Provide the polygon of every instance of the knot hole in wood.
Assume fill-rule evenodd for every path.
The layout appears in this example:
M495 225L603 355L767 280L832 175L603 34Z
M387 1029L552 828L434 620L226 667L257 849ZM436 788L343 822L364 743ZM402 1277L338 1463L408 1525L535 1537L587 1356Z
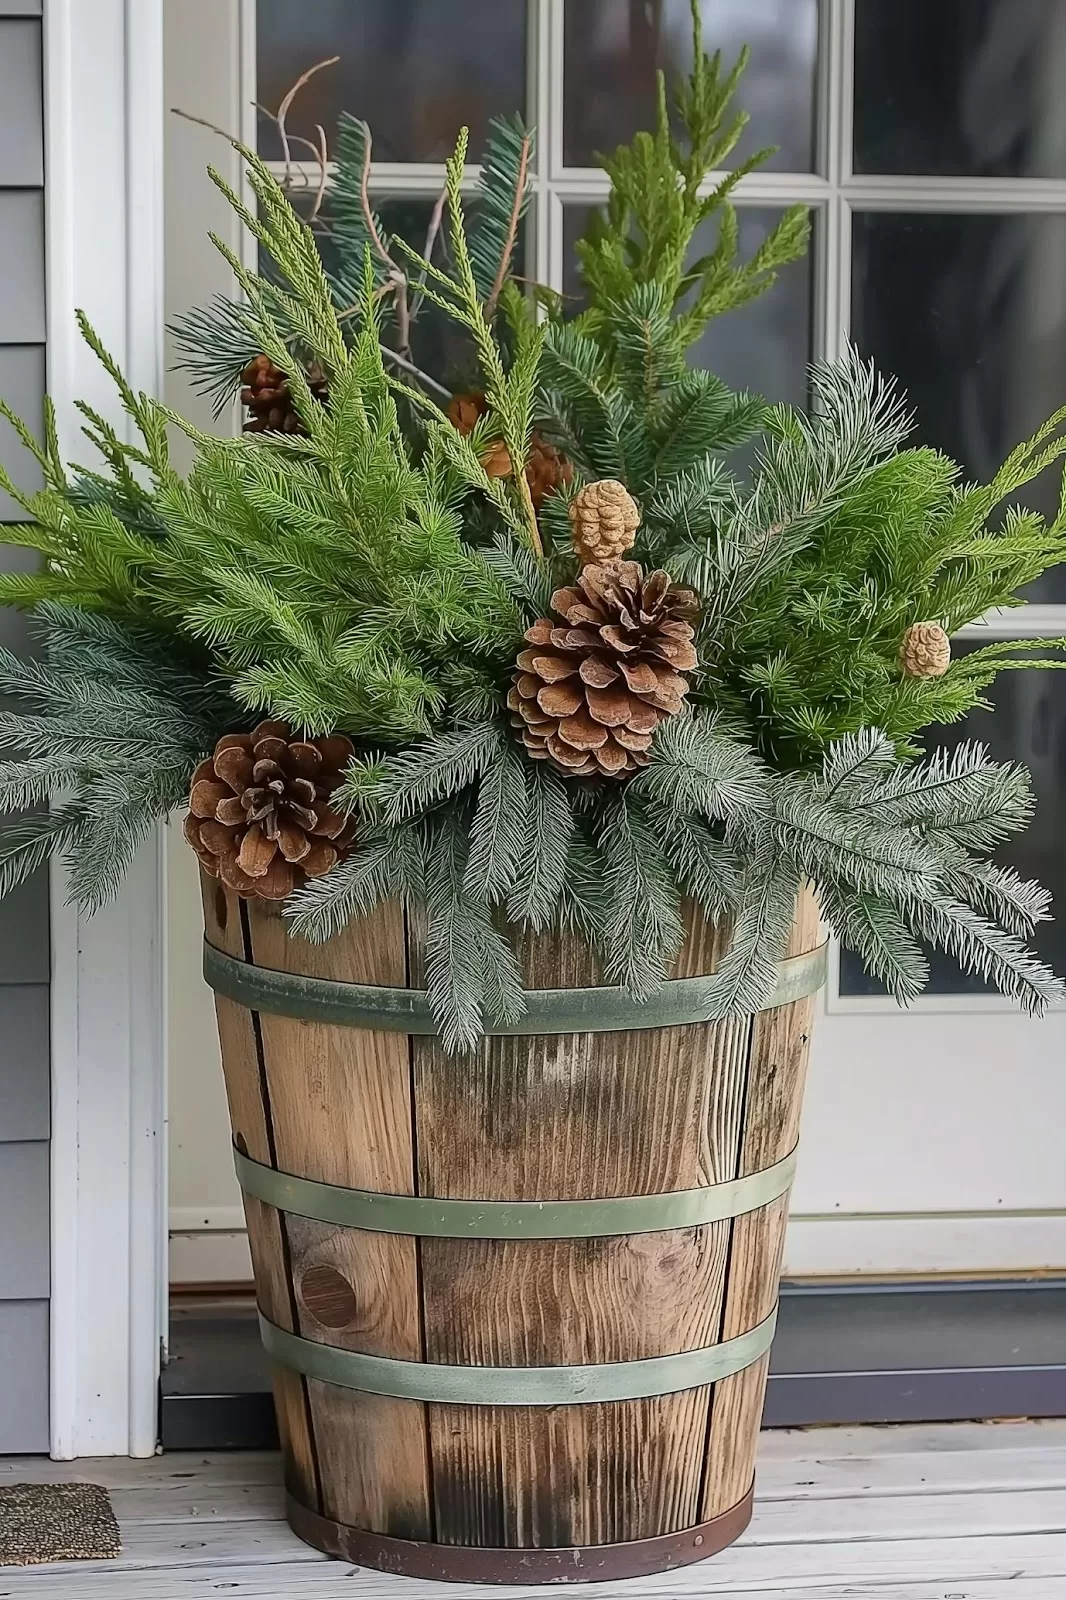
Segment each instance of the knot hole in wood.
M346 1328L356 1320L359 1308L356 1293L349 1281L334 1267L323 1264L310 1267L300 1276L300 1298L307 1309L322 1326L334 1329Z

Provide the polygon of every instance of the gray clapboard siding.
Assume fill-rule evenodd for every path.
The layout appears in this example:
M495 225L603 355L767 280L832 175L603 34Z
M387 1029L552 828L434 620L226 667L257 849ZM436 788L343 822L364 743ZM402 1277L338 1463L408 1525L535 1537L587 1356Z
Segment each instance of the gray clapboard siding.
M41 427L46 378L45 346L31 344L0 346L0 395L22 419L36 429ZM0 421L0 465L9 473L17 488L24 493L36 493L42 486L42 473L32 453L25 449L14 430L6 421ZM26 520L30 515L8 496L0 492L0 523Z
M37 872L24 884L7 896L0 905L0 1038L6 1023L4 1004L5 986L47 983L49 978L50 954L48 912L48 876L45 868ZM0 643L9 644L8 618L0 612Z
M6 986L0 994L0 1030L4 1043L0 1058L0 1149L6 1144L48 1140L50 1129L49 1063L48 1056L49 1016L49 989L46 983L23 986Z
M4 1218L0 1232L0 1301L18 1299L46 1299L49 1294L49 1143L42 1141L0 1144L0 1217Z
M0 144L0 185L40 187L43 183L42 44L42 23L30 17L5 21L0 51L0 103L3 107L5 135Z
M0 1240L0 1453L48 1449L50 1241L49 1105L50 1097L48 874L43 870L0 904ZM38 435L42 426L46 360L42 38L39 0L0 0L0 393ZM38 468L7 424L0 422L0 459L21 490L33 492L40 486ZM33 643L22 615L0 610L0 646L29 654ZM33 551L0 543L0 571L32 569L37 559ZM26 514L6 496L0 503L0 524L24 520Z
M43 343L46 336L45 309L44 206L41 190L0 189L0 240L3 244L0 259L0 344ZM0 20L0 55L4 47L4 36L13 24ZM4 108L0 102L0 146L4 136Z
M0 1450L4 1453L47 1453L49 1448L48 1411L49 1375L49 1309L47 1299L0 1302Z

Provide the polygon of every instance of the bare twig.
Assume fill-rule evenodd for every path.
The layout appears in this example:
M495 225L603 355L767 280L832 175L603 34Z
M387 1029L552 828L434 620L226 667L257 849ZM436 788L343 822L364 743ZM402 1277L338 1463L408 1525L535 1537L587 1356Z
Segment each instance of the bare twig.
M360 194L361 204L368 233L382 261L396 273L402 275L401 270L388 252L379 234L369 197L369 179L372 155L372 137L368 124L364 121L362 125L364 137L364 152L360 183Z
M233 134L206 118L194 114L175 106L170 108L172 114L190 122L204 127L221 137L231 144L235 144L239 142Z
M526 189L531 139L527 133L523 139L511 213L504 245L493 284L484 306L484 312L487 322L492 320L513 253Z
M405 275L401 273L394 278L394 309L400 353L409 359L411 354L410 333L411 316L408 299L408 281Z
M452 399L452 391L447 388L419 367L406 355L381 342L380 347L382 354L415 376L427 387L433 389L448 400ZM348 319L361 310L361 303L356 303L336 313L338 323ZM390 282L379 286L375 293L378 298L389 292L394 287Z
M302 146L311 154L319 171L321 179L324 167L323 156L323 151L319 144L303 136L289 133L288 138L291 146ZM256 101L255 106L258 111L271 121L275 120L273 113ZM288 190L294 186L295 176L288 182L282 180L282 187ZM303 187L306 188L308 184L306 173L301 170L299 174ZM328 149L325 160L328 165Z
M284 96L274 117L282 146L285 169L285 180L286 184L290 181L291 161L290 144L286 129L286 117L297 94L315 74L324 68L337 63L340 59L339 55L324 59L313 65L299 76Z
M425 261L430 262L442 224L443 215L447 200L447 190L445 186L436 200L429 221L422 254ZM423 290L427 273L423 272L418 284L416 293L412 300L410 313L412 320L418 315L423 299L422 288Z
M413 362L390 347L382 344L381 348L382 354L406 371L415 376L426 387L435 391L449 401L453 398L452 392L418 367Z
M445 186L436 200L429 222L422 254L427 261L431 260L432 254L442 223L444 209L447 202L447 189Z
M317 153L319 161L319 180L314 202L308 218L309 223L314 223L318 216L321 208L327 187L328 173L328 146L326 134L321 124L316 124L316 131L319 137Z

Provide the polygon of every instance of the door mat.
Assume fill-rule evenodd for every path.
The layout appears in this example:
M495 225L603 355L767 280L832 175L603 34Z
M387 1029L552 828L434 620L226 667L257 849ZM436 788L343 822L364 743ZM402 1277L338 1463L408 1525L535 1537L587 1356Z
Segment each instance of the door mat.
M0 1566L26 1566L58 1561L112 1558L121 1552L121 1537L107 1490L98 1484L76 1482L57 1484L18 1483L0 1487Z

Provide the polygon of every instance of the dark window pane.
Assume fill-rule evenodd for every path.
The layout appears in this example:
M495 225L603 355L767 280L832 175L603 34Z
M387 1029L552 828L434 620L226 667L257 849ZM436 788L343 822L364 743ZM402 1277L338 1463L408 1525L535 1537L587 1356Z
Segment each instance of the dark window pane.
M564 161L571 166L594 166L596 152L608 152L654 122L656 106L656 70L663 67L669 80L691 68L691 23L688 0L566 0L565 15L564 80ZM738 89L737 100L752 118L733 160L769 144L780 148L768 165L783 170L812 171L814 155L814 89L818 31L817 0L701 0L705 49L721 49L725 63L730 67L745 43L751 45L751 60Z
M376 160L412 162L441 161L450 154L460 126L470 126L472 160L479 159L490 117L522 110L525 104L526 12L524 0L463 0L461 25L457 25L456 8L429 0L320 0L302 6L291 0L257 0L258 100L273 112L299 74L318 61L338 53L341 62L318 73L301 89L288 119L288 131L309 138L320 123L331 139L341 110L366 119L372 130ZM281 156L277 132L268 120L261 120L259 150L267 159Z
M885 371L897 374L917 412L916 440L945 450L962 464L967 474L987 482L1016 443L1029 436L1066 398L1066 215L982 215L859 213L853 219L852 325L857 343ZM1060 474L1053 469L1034 482L1020 499L1047 514L1055 513ZM1066 568L1059 567L1028 588L1028 599L1066 603Z
M858 0L856 16L854 162L856 172L971 176L1066 177L1066 121L1062 114L1062 79L1066 48L1066 4L1061 0Z
M1039 925L1032 942L1040 956L1060 974L1066 972L1066 835L1060 823L1066 801L1066 681L1060 671L1037 670L1004 672L988 692L994 711L975 711L958 724L929 731L927 745L953 748L966 739L976 739L986 744L993 759L1022 761L1031 771L1037 803L1036 815L1026 832L997 851L997 860L1016 869L1024 877L1038 880L1053 893L1055 921ZM954 961L942 955L933 955L930 992L938 993L995 993L991 987L961 971ZM840 992L844 994L877 994L885 992L877 983L867 978L857 957L841 951ZM964 642L953 646L956 656L978 646Z
M811 269L809 256L785 266L776 282L761 298L713 320L689 352L690 364L712 370L734 389L751 389L770 399L805 406L807 397L807 370L811 357ZM564 215L564 292L574 298L566 303L568 312L577 311L581 289L574 246L587 227L591 207L567 206ZM740 257L747 260L779 219L781 212L773 207L738 207ZM695 237L693 255L698 256L715 248L718 226L709 218Z

